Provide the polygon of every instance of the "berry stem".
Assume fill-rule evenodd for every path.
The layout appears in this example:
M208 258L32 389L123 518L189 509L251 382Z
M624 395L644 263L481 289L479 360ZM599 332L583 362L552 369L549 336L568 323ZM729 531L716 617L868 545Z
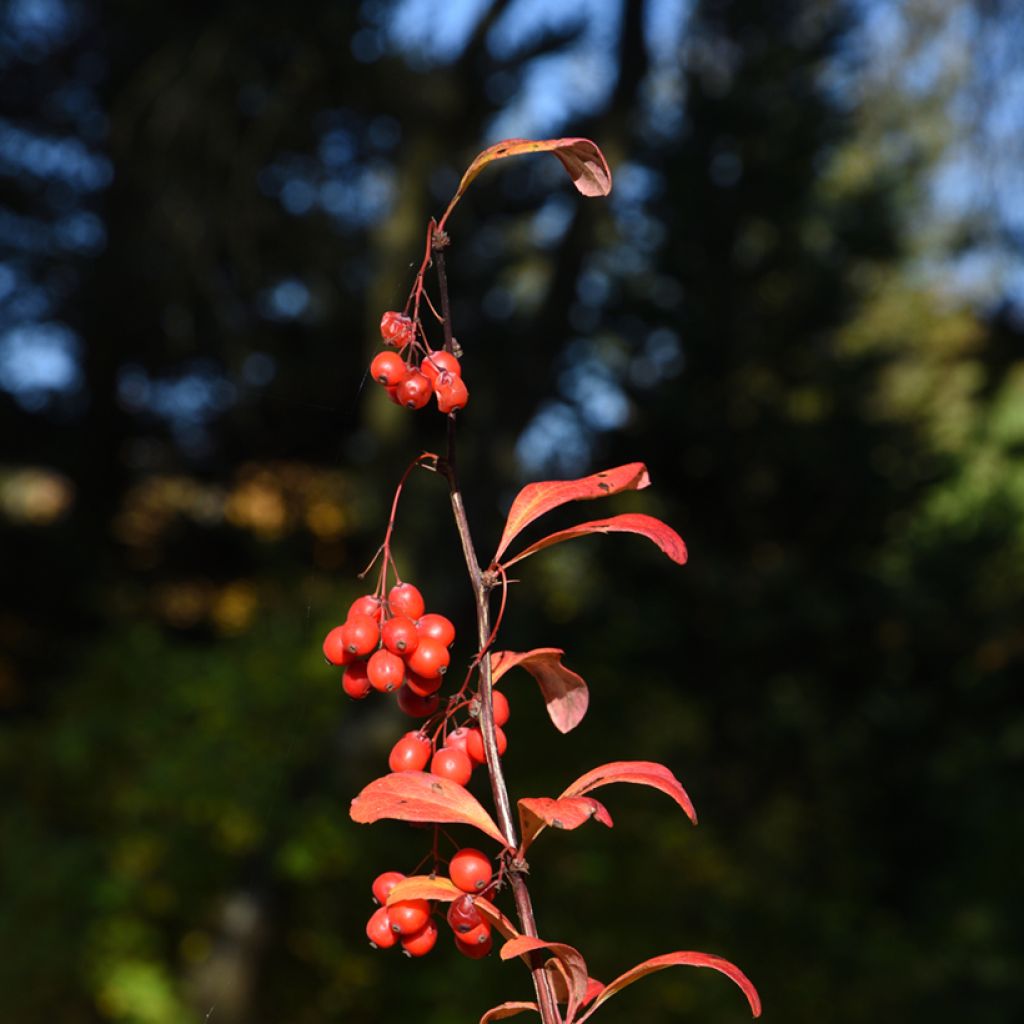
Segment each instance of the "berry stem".
M474 546L458 480L456 464L456 414L448 414L446 458L437 467L448 479L452 509L475 599L479 648L479 680L480 712L478 720L482 735L487 767L499 827L510 850L516 850L519 844L512 810L498 752L493 714L491 661L487 649L493 641L490 613L490 591L493 584L485 579ZM514 861L510 864L509 877L522 934L538 938L533 908L525 877L525 866ZM438 278L445 351L452 352L453 342L444 249L448 242L447 236L436 230L432 236L435 268ZM543 1024L561 1024L561 1017L551 984L539 955L531 956L531 972Z

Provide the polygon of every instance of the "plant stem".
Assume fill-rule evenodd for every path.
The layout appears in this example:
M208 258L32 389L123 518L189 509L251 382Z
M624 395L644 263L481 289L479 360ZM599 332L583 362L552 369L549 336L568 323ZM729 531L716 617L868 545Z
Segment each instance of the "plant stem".
M456 413L448 415L446 458L442 467L449 484L451 505L475 599L479 649L480 711L478 720L482 736L488 773L499 827L510 850L516 852L519 842L506 785L497 748L492 699L493 686L490 657L486 647L491 639L490 598L491 583L484 577L471 536L456 469ZM510 865L509 876L522 934L538 937L532 904L525 877L525 866L513 861ZM551 984L539 954L534 953L531 958L531 972L543 1024L560 1024L561 1018ZM451 352L453 347L450 310L444 252L447 237L435 233L433 245L439 288L446 351Z

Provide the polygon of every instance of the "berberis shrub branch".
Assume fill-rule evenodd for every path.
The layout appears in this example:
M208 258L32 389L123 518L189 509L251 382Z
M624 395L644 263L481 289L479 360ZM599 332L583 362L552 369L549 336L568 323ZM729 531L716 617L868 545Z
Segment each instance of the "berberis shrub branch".
M540 933L527 882L527 851L546 829L576 829L592 819L610 828L613 820L594 792L613 783L637 783L663 792L696 824L694 808L681 784L667 767L644 760L599 764L554 795L520 799L513 814L502 766L511 714L509 699L497 687L508 672L523 669L535 678L553 724L564 734L581 723L590 698L584 679L563 664L560 648L541 648L520 652L499 649L498 638L508 594L507 569L547 548L588 534L626 532L646 537L678 565L686 562L685 542L670 526L648 515L632 513L591 520L551 534L515 552L515 543L523 529L556 507L647 487L650 479L642 462L619 466L580 479L530 483L515 497L494 556L482 563L471 537L455 466L458 417L470 401L451 320L445 254L452 241L445 229L453 209L476 176L492 162L523 154L548 151L560 161L583 196L605 196L611 189L611 173L599 148L587 139L508 140L484 151L471 163L442 218L428 222L422 260L403 310L384 312L380 325L384 349L373 360L369 371L396 404L419 411L433 400L448 422L445 454L423 453L413 459L397 486L382 544L362 577L375 572L376 587L354 602L344 623L330 630L322 647L329 663L344 667L342 689L355 700L376 692L395 694L399 708L420 724L397 739L388 760L389 773L369 783L351 803L351 816L357 823L394 819L431 826L420 863L408 874L390 869L371 882L378 907L366 924L367 937L380 950L399 947L410 957L426 956L437 945L442 917L452 933L457 953L477 960L490 954L497 939L500 959L520 958L531 974L535 999L506 1002L483 1013L481 1023L533 1011L547 1024L583 1024L620 990L653 972L676 965L714 968L739 985L755 1017L760 1014L759 996L747 977L728 960L706 953L679 950L643 961L606 984L590 976L581 951ZM419 588L401 578L391 549L403 483L419 468L444 478L476 605L476 647L464 672L449 652L457 636L451 620L427 607ZM489 811L465 788L479 767L487 771L493 807ZM458 847L441 826L454 823L473 827L480 847ZM437 277L433 301L428 293L427 276L432 267ZM500 909L510 894L512 909Z

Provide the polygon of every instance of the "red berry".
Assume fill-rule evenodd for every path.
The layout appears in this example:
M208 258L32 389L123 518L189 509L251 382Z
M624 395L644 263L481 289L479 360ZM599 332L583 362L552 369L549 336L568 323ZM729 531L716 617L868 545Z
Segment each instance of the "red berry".
M375 381L387 387L393 387L402 383L409 376L409 371L402 357L395 352L384 351L375 356L370 365L370 372Z
M445 673L450 661L450 655L447 647L439 641L429 637L422 637L416 648L408 658L407 663L411 670L421 676L428 679L436 678Z
M439 410L445 414L461 410L467 405L469 397L468 389L460 377L446 373L442 373L434 380L433 385Z
M442 685L443 677L439 675L431 679L423 677L411 669L406 665L406 685L414 693L422 697L428 697L436 693Z
M398 385L393 387L386 387L386 391L390 400L395 404L400 406L403 404L398 395Z
M342 678L342 688L347 695L354 699L364 699L371 690L371 683L368 677L366 661L357 661L347 667Z
M401 944L405 954L414 957L424 956L432 950L436 943L438 935L438 929L432 920L428 920L424 927L414 934L402 937Z
M388 311L383 314L380 325L381 334L384 343L400 349L412 341L415 334L415 328L410 318L400 313L393 311Z
M414 585L407 583L395 585L390 591L388 597L388 606L394 616L403 616L413 620L419 619L424 613L425 603L421 593Z
M466 751L471 760L479 764L485 763L486 759L482 733L478 727L471 727L466 742ZM503 756L507 748L507 738L504 732L500 727L496 726L495 731L496 744L499 756Z
M425 926L430 916L430 904L425 898L395 901L387 908L392 930L404 936L410 936Z
M508 721L510 717L510 707L508 699L502 692L493 689L492 694L492 708L495 725L499 727L504 726Z
M434 755L431 761L430 772L441 777L449 779L464 786L469 782L472 775L473 766L468 755L463 751L456 748L442 747Z
M491 926L485 921L481 920L479 924L465 932L457 931L454 933L456 938L461 945L472 948L488 944L491 940Z
M440 700L436 693L425 696L414 691L410 680L407 674L407 684L398 690L397 705L405 714L415 718L425 718L435 713L439 706Z
M416 625L413 620L403 615L397 615L387 621L382 628L381 635L384 646L395 655L408 656L415 649L419 641L419 636Z
M412 370L406 378L396 388L396 397L401 405L414 410L423 408L429 401L432 389L430 381L417 370Z
M460 726L447 734L446 741L446 746L465 751L470 729L464 726Z
M493 945L493 941L492 936L488 933L482 942L477 942L473 944L465 943L456 933L455 938L455 947L464 955L473 959L479 959L484 957L490 953Z
M345 650L349 653L362 658L376 649L379 639L379 628L377 622L369 616L359 614L351 615L342 628L341 637Z
M465 935L470 932L483 922L483 918L477 909L472 896L467 893L450 902L446 916L447 922L454 932L459 935Z
M402 659L386 650L380 649L371 656L367 664L367 673L369 681L373 688L381 692L391 692L401 686L405 678L406 668Z
M429 613L420 616L416 623L416 630L419 636L438 640L448 648L454 641L456 633L454 625L445 616L434 613Z
M377 876L372 884L372 892L375 899L381 904L385 904L388 896L398 882L403 881L407 876L401 872L395 871L386 871Z
M398 938L392 929L387 908L382 906L372 914L366 926L366 933L372 945L378 948L389 948L397 944Z
M432 744L421 732L409 732L400 738L393 748L389 756L389 766L392 772L397 772L409 770L416 771L423 771L430 760L432 752Z
M420 366L420 372L432 382L442 373L447 372L454 376L461 376L461 367L457 358L446 351L440 350L431 352L424 357Z
M323 652L326 659L329 663L336 665L348 664L353 659L346 653L343 637L343 626L336 626L328 632L323 642Z
M365 595L356 599L352 604L348 612L348 619L357 614L365 615L379 623L383 615L383 608L381 599L375 595Z
M453 883L460 889L468 893L481 892L493 878L493 869L490 859L479 850L472 848L463 848L453 855L449 864L449 875Z

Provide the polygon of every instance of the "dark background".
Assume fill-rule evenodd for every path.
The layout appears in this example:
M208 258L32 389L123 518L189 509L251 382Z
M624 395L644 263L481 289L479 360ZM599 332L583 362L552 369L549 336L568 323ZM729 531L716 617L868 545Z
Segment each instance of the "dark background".
M660 514L687 537L692 561L680 571L638 537L597 537L554 549L522 565L501 644L513 649L557 644L593 689L590 716L564 740L551 728L530 678L513 679L508 770L514 796L552 794L600 760L664 760L686 784L702 817L696 830L660 795L635 788L605 791L617 827L543 837L530 859L542 935L579 945L599 979L673 948L711 950L738 962L759 986L769 1021L1021 1021L1024 710L1019 699L1024 631L1024 432L1021 7L1007 0L592 2L134 2L11 0L0 9L0 771L0 1019L11 1024L472 1021L489 1005L530 992L520 965L462 960L446 942L423 962L368 950L363 933L375 873L416 867L428 838L401 825L354 826L346 810L407 724L389 701L348 702L318 645L361 588L355 577L381 540L392 488L413 453L443 445L441 416L398 411L364 375L381 311L403 305L429 216L440 212L475 152L503 136L589 135L608 153L616 187L607 201L578 198L554 158L526 157L486 171L453 216L449 276L472 402L460 421L467 506L485 556L513 494L523 481L644 459L655 486L602 508ZM457 665L471 655L472 607L441 480L423 473L411 482L397 525L400 567L460 628ZM743 999L721 976L681 969L652 977L608 1005L600 1021L745 1020Z

